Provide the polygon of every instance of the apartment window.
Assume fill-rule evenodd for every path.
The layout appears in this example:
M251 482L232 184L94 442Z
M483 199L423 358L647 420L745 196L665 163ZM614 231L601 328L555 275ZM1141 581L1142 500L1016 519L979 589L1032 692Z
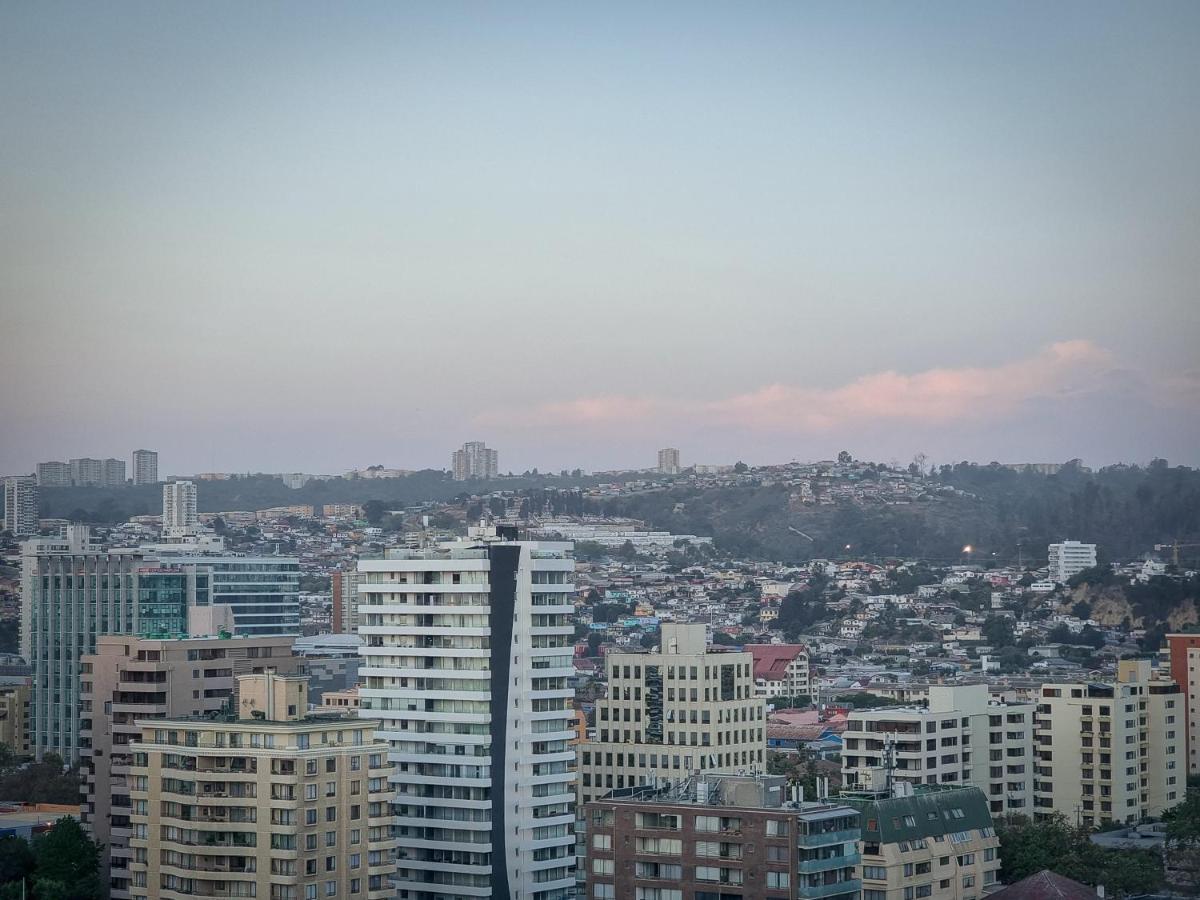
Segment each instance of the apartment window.
M336 856L327 856L325 860L325 872L331 872L336 871Z
M328 897L336 896L337 892L337 882L334 880L325 881L325 895Z
M784 846L772 845L768 845L766 849L767 860L773 862L786 862L788 859L788 848Z
M316 900L318 893L317 885L313 884L305 885L305 896L306 900Z
M305 785L305 800L316 800L317 798L318 786L314 783Z
M615 860L597 858L592 861L592 870L593 874L602 875L614 875Z
M885 866L865 865L862 868L864 879L875 880L887 880L887 870Z
M975 884L975 875L963 875L962 878L962 886L964 889L973 887Z
M348 859L350 868L355 869L361 867L361 854L357 853L350 854Z
M318 771L318 761L315 759L306 760L306 766L305 771L307 775L316 775Z
M337 831L327 831L325 834L325 845L327 848L336 846L337 836Z
M616 896L615 889L615 885L602 883L598 883L593 886L593 892L592 896L598 900L615 900Z
M788 821L769 819L766 822L766 835L769 837L786 837L788 834Z
M313 808L305 810L306 822L307 825L315 825L317 822L317 810Z
M593 848L600 850L612 850L612 835L608 834L595 834L593 837Z
M790 880L788 872L783 872L767 871L766 885L768 889L785 889L790 887Z

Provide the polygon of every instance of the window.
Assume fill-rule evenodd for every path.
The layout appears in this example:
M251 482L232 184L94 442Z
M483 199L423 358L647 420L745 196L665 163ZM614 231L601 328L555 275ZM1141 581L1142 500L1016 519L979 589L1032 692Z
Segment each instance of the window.
M598 858L593 860L592 868L593 874L602 875L613 875L615 870L615 861L610 859L600 859Z
M786 862L788 859L788 847L773 845L768 845L766 849L766 856L768 861L781 862Z
M595 834L593 837L593 848L600 850L612 850L612 835L606 834Z
M325 896L330 897L336 896L337 892L337 881L333 880L325 881Z
M317 798L318 786L314 783L305 785L305 800L316 800Z
M875 880L887 880L887 870L885 866L865 865L862 868L864 879Z
M767 871L767 876L766 885L768 889L775 888L789 888L790 884L789 874L786 872Z
M962 888L972 888L975 884L975 877L972 873L972 875L966 875L962 876Z
M593 886L593 892L592 896L598 900L615 900L616 895L615 890L615 885L611 884L598 883Z
M766 835L769 837L786 837L788 834L788 822L783 820L768 819L766 822Z

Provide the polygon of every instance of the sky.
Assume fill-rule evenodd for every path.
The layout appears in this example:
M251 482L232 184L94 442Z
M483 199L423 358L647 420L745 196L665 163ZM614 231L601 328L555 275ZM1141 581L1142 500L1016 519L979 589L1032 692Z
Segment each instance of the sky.
M0 473L31 472L36 461L160 450L160 471L340 471L371 465L444 468L461 442L481 439L499 451L501 470L653 466L658 447L680 447L684 464L828 459L842 449L878 461L1056 461L1200 463L1200 3L604 3L0 3Z

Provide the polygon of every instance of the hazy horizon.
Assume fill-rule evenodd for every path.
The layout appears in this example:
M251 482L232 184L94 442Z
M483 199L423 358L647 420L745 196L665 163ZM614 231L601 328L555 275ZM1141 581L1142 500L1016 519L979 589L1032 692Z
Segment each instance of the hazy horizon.
M638 5L126 4L109 8L77 3L7 4L0 16L0 326L3 330L0 473L30 472L38 461L159 450L162 474L262 471L334 474L371 465L443 469L463 441L481 440L499 451L501 471L649 468L659 447L679 447L685 464L829 459L845 448L861 459L1000 462L1200 463L1200 5L1115 3Z

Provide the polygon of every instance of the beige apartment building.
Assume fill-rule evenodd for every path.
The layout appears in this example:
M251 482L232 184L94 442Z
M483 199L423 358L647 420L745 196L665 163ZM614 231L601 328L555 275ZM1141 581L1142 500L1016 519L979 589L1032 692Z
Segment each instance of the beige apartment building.
M991 815L1033 815L1034 805L1034 724L1036 703L1007 703L990 699L987 684L965 685L929 685L927 705L852 711L843 738L842 768L843 784L848 788L863 787L875 768L887 767L890 755L893 780L918 785L957 785L978 787L986 797Z
M1160 814L1183 799L1186 785L1184 694L1173 679L1153 676L1150 660L1121 660L1113 683L1043 684L1038 711L1038 770L1035 784L1037 813L1045 815L1057 812L1087 827L1112 822L1131 823Z
M27 684L0 686L0 744L6 745L17 756L27 756L30 752L30 717L31 687Z
M706 626L663 623L660 650L646 653L610 653L606 659L608 695L596 703L595 738L578 744L579 791L582 804L601 798L611 790L653 783L657 778L677 781L702 772L761 770L765 764L765 702L756 696L751 653L710 651L706 646Z
M977 787L914 787L906 782L892 782L884 792L844 793L837 799L860 813L861 838L859 844L861 860L858 870L862 880L862 900L977 900L998 888L1000 867L999 842L988 807L990 802Z
M103 856L112 899L129 898L130 820L129 782L130 745L142 736L141 722L153 719L205 715L219 711L235 696L236 676L272 670L281 673L299 673L304 661L292 655L292 636L214 638L144 639L128 636L98 636L95 652L81 657L81 739L85 797L81 819L93 838L104 846Z
M392 837L386 742L375 739L373 722L338 714L308 715L307 678L269 674L239 676L237 712L228 716L143 721L141 739L130 746L131 896L135 900L205 897L255 897L267 900L312 900L319 897L376 900L395 895L388 876L395 869L395 842Z

